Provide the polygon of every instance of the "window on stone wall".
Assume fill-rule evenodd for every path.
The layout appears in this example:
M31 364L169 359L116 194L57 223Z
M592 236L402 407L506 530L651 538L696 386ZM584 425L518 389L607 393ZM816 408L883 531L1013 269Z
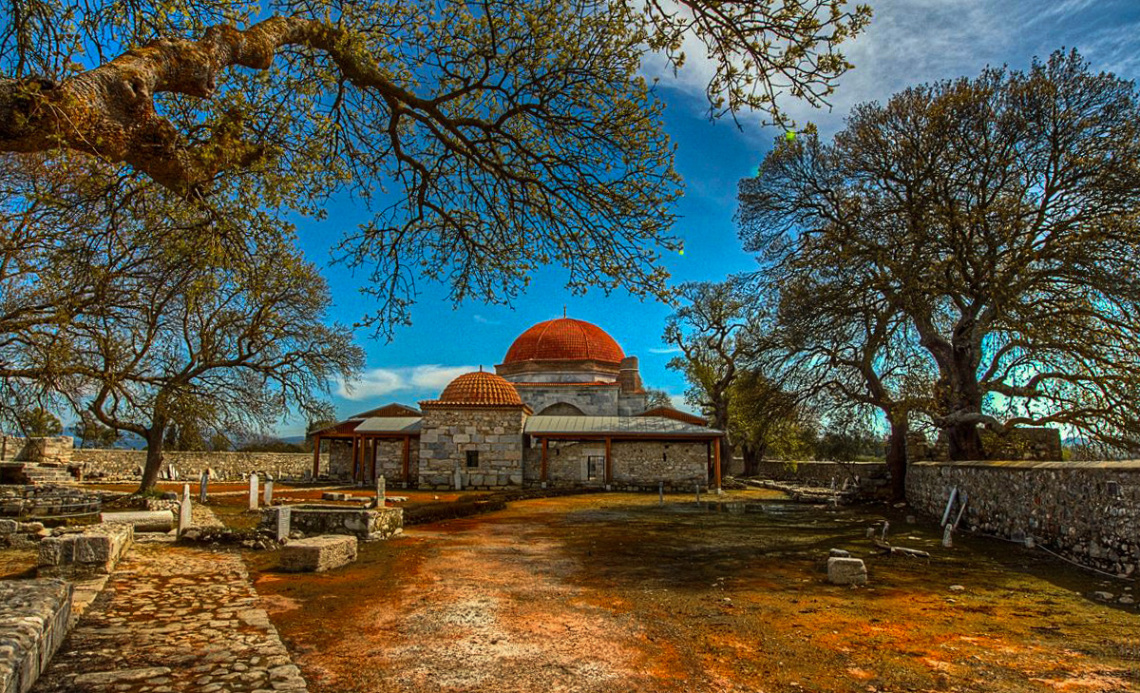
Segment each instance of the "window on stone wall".
M603 456L587 456L587 480L594 480L598 479L604 469L605 457Z
M468 450L466 453L466 466L469 468L477 468L479 465L479 450Z

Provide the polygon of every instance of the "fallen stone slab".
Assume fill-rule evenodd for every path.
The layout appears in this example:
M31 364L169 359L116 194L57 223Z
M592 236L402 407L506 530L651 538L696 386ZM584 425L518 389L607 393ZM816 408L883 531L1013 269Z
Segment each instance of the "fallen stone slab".
M30 690L66 636L70 618L72 587L64 581L55 579L36 579L15 581L0 581L0 693L25 693Z
M301 504L266 508L261 511L260 528L267 531L276 532L278 536L296 531L312 536L339 534L355 535L361 541L370 541L387 539L403 531L403 509L383 507L371 508L357 508L316 504Z
M347 535L326 535L292 541L283 548L279 566L281 570L288 572L321 572L337 568L355 560L357 556L357 540L355 536Z
M855 558L830 557L827 564L828 579L832 584L843 585L859 585L866 584L868 580L867 571L863 560Z
M96 688L141 681L166 675L170 673L171 669L164 667L148 667L150 668L127 669L87 673L76 676L74 681L75 686Z
M134 527L129 524L107 523L86 528L82 531L44 538L39 544L38 561L38 574L42 577L81 577L110 574L122 556L134 541Z
M100 513L100 521L104 523L117 523L133 525L135 532L168 532L174 529L175 523L174 513L170 510L162 510L158 511L142 511L108 512Z
M333 492L322 492L322 500L335 501L346 501L351 497L350 494L345 493Z

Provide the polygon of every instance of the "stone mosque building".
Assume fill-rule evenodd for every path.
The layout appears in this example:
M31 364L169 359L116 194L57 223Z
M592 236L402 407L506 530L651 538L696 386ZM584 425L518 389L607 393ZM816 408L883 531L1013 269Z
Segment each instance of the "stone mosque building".
M419 408L394 403L365 412L314 433L315 451L323 440L329 440L329 469L321 469L315 453L313 474L369 484L382 474L390 485L426 489L491 489L528 486L591 487L656 490L662 481L668 489L691 490L696 486L720 488L720 431L708 427L703 419L669 407L648 408L636 357L627 355L610 335L591 323L566 317L536 324L519 335L493 373L481 370L456 377L436 399L419 402Z

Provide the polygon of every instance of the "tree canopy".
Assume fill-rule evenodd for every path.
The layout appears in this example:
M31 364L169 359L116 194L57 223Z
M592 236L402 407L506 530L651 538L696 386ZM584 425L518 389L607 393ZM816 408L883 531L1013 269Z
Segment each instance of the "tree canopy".
M1140 448L1140 355L1134 347L1140 334L1140 227L1140 114L1135 86L1110 74L1095 73L1077 53L1057 53L1024 72L992 67L977 77L909 88L884 103L856 106L844 130L827 144L812 133L781 144L766 158L757 177L741 182L741 225L747 247L759 252L764 268L787 277L834 276L862 307L841 324L839 345L857 355L869 317L882 322L891 352L876 351L870 363L900 365L919 353L932 374L924 397L909 402L948 434L953 459L981 458L980 425L999 433L1018 425L1064 425L1096 440L1131 449ZM831 320L838 315L825 300L802 304L809 318ZM805 288L828 296L825 284Z
M201 212L203 236L222 233L229 212L250 205L280 220L295 212L320 217L331 195L351 193L370 216L340 243L341 260L366 272L365 290L379 299L370 320L379 328L404 320L419 277L444 282L455 299L511 300L537 266L557 262L568 269L570 289L622 287L638 294L665 295L659 252L678 248L670 205L681 189L660 117L661 103L639 71L646 54L656 50L680 67L682 40L695 36L716 66L708 90L713 114L754 107L780 119L779 99L786 96L823 104L848 65L839 48L866 25L871 11L839 0L635 3L624 0L450 0L244 3L237 0L160 0L151 2L18 0L0 10L0 151L26 155L35 166L60 167L77 155L99 163L126 186L154 188ZM17 190L0 203L9 211L28 206L27 195Z

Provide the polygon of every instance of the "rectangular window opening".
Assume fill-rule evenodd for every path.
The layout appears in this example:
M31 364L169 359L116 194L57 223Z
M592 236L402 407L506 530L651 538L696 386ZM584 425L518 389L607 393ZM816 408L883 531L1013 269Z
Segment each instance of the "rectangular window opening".
M469 468L477 468L479 465L479 450L468 450L466 453L466 466Z

